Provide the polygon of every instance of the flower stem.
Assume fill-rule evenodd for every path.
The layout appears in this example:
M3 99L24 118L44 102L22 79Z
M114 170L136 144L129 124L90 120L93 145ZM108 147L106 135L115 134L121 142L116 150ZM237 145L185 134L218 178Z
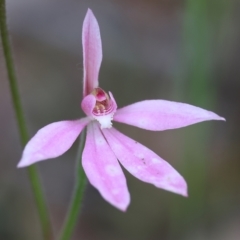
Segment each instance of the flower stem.
M0 0L0 24L1 38L6 65L10 87L11 94L15 113L22 145L24 146L28 140L28 134L23 112L21 104L20 97L18 90L17 82L16 77L13 60L11 50L8 31L7 27L6 12L6 4L5 0ZM27 168L28 174L35 200L41 224L43 235L45 240L49 240L53 239L52 234L47 208L44 198L44 196L38 173L36 166L31 166Z
M77 156L77 168L76 166L77 172L76 179L75 188L71 202L69 208L65 221L65 222L60 235L59 240L69 240L76 224L79 213L81 206L82 201L85 187L87 182L86 180L86 176L82 167L81 161L82 159L82 153L84 148L86 135L86 130L85 128L81 134L80 141L80 143Z

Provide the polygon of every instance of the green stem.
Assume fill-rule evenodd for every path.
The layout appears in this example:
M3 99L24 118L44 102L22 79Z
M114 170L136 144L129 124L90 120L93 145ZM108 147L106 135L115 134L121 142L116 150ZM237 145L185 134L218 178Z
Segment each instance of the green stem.
M47 204L46 204L43 191L41 184L40 178L38 172L36 165L33 165L27 168L28 174L30 181L35 200L38 212L42 230L43 238L45 240L53 240L54 238L52 231L50 219L48 212Z
M83 200L84 190L86 185L87 179L86 181L86 176L82 167L81 161L82 159L82 153L84 148L85 142L86 133L86 129L85 128L81 134L79 148L77 156L77 172L75 189L73 195L72 199L63 228L59 238L61 240L69 240L72 234L74 228L76 224L81 206L82 200Z
M6 14L6 4L5 0L0 0L0 22L1 38L6 65L10 87L11 94L15 113L22 145L24 146L28 140L28 134L23 112L20 99L16 77L12 55L11 50L8 31L7 27ZM44 196L38 173L36 166L31 166L27 169L32 188L35 199L43 234L45 240L49 240L53 239L51 230L50 221L48 214L47 207L44 198Z

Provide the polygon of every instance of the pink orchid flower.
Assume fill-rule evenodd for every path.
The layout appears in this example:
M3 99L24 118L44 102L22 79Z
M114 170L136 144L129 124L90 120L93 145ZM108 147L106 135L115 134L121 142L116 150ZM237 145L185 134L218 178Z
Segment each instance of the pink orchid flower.
M123 211L125 211L130 202L130 198L125 177L118 161L119 160L122 166L134 176L142 181L153 184L158 187L187 197L187 184L181 175L168 163L152 151L134 140L131 139L112 127L112 120L149 130L156 131L179 128L200 122L210 120L223 120L225 119L212 112L193 106L187 104L161 100L147 100L135 103L117 110L117 104L111 92L108 93L99 87L98 78L99 71L102 59L102 47L99 27L98 23L91 10L88 10L83 25L82 37L83 47L84 76L83 85L83 99L81 105L87 117L77 120L56 122L48 125L39 130L33 138L29 141L24 150L20 161L17 167L25 167L40 161L60 156L70 148L85 126L87 126L87 133L85 146L82 157L82 165L89 181L100 193L104 199L114 206Z

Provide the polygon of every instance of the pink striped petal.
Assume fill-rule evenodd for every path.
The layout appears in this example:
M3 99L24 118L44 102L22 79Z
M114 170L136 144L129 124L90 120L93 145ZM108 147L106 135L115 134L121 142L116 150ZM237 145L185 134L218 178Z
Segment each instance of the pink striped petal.
M144 129L156 131L157 130L162 130L173 129L183 127L200 122L204 121L213 120L225 120L225 119L210 111L205 110L188 104L182 103L163 100L147 100L138 102L122 108L117 110L114 116L114 121L120 122L139 127Z
M84 74L83 87L83 96L85 96L91 93L91 92L94 88L98 87L98 76L101 63L102 59L102 46L100 32L98 23L94 15L90 9L88 9L86 16L84 20L82 33L83 53Z
M85 146L83 153L82 160L83 167L88 178L90 182L100 193L104 199L114 206L123 211L125 211L130 202L130 198L127 186L125 177L121 168L115 156L106 141L101 132L99 128L98 123L94 122L88 126L86 141Z
M158 187L187 197L187 185L185 181L181 175L169 164L164 160L155 154L154 152L137 142L124 135L112 127L111 129L104 129L103 133L109 144L114 153L121 163L132 175L141 180L150 183Z
M82 130L89 122L89 118L82 118L84 119L69 121L63 121L52 123L46 126L39 130L36 134L27 144L24 149L22 157L17 167L25 167L40 161L60 156L70 148Z

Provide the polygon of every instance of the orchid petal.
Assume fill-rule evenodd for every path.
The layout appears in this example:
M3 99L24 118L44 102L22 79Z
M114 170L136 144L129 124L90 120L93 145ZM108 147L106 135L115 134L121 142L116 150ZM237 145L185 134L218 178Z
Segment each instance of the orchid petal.
M187 185L185 181L181 175L168 163L164 160L158 156L152 151L139 143L131 139L113 128L102 130L104 135L108 142L112 150L118 159L121 163L132 175L141 180L150 183L158 187L187 197Z
M113 105L114 113L116 112L117 108L117 104L115 99L112 93L110 92L109 91L109 95Z
M161 130L173 129L183 127L200 122L204 121L213 120L225 120L225 119L210 111L204 110L204 109L187 104L163 100L146 100L144 101L138 102L127 106L117 110L114 116L114 121L120 122L139 127L144 129L156 131Z
M93 110L95 106L96 102L96 100L95 96L91 95L93 94L88 94L90 95L85 96L82 101L81 103L81 107L84 112L87 116L93 116Z
M89 94L94 88L98 87L98 76L101 63L102 59L102 46L100 32L98 23L94 15L90 9L88 9L86 16L84 20L82 33L83 53L84 74L83 85L83 96L85 96Z
M70 148L84 127L88 124L89 120L88 118L82 118L84 119L69 121L63 121L52 123L46 126L39 130L36 134L27 144L24 149L22 157L17 167L23 167L28 166L37 162L40 161L60 156Z
M98 189L103 198L111 204L116 207L123 211L125 211L130 201L130 197L127 186L125 177L121 168L114 154L110 148L104 137L101 132L97 123L93 122L88 126L87 130L87 134L85 146L83 153L82 160L83 167L88 178L90 182L94 187Z

